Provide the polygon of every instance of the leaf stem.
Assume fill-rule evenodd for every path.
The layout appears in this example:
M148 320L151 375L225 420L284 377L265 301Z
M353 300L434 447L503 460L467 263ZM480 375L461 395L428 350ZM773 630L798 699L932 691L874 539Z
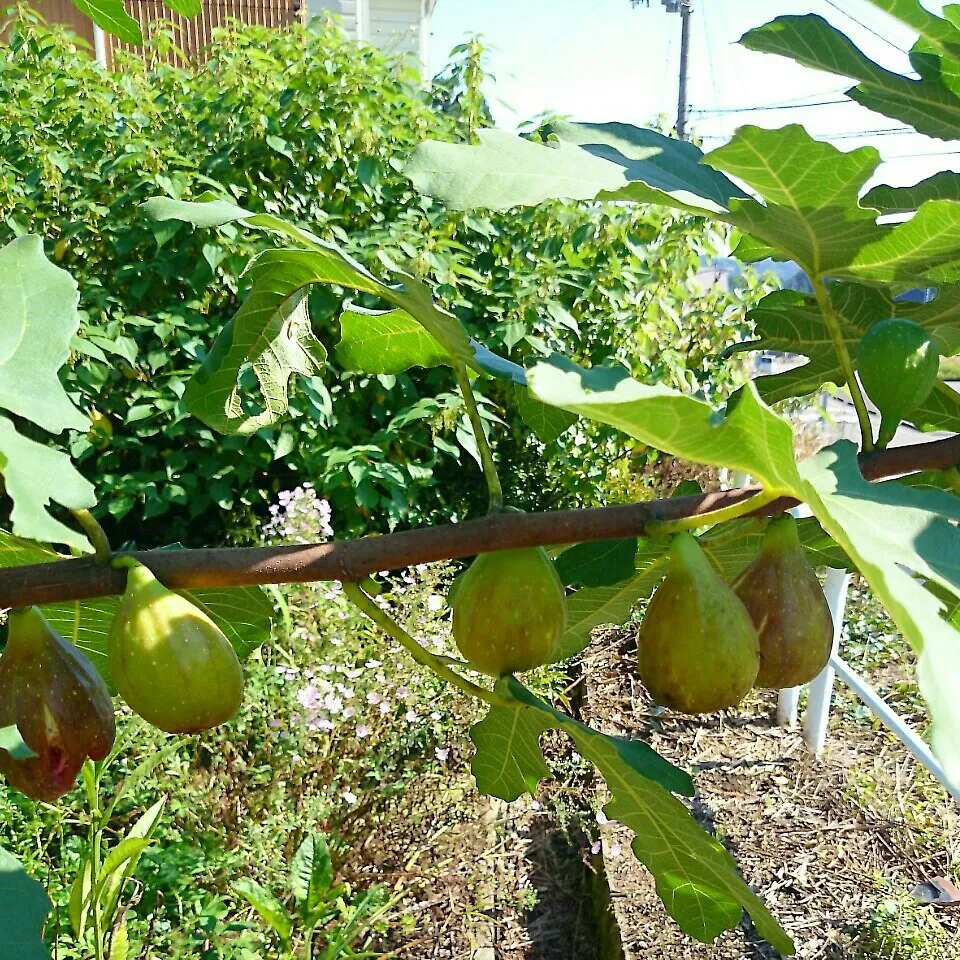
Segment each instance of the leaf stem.
M492 453L488 444L482 421L466 368L463 364L455 363L454 367L461 392L473 430L480 458L489 493L488 513L498 513L503 505L503 497L501 485Z
M857 415L862 439L862 449L866 452L873 450L874 444L872 426L862 391L856 376L852 361L843 338L840 323L822 279L814 276L812 283L817 302L828 330Z
M709 512L690 517L669 521L653 521L647 524L647 533L651 536L670 535L732 520L750 514L779 499L781 495L775 492L762 491L754 496L740 502Z
M72 509L71 512L93 545L95 562L102 565L108 563L112 554L112 549L108 538L102 527L92 513L86 509Z
M345 582L343 588L345 595L368 617L390 636L397 640L409 652L416 662L426 667L462 691L491 705L514 706L513 702L495 692L480 686L460 676L447 665L446 658L435 655L424 647L408 633L384 610L355 583Z

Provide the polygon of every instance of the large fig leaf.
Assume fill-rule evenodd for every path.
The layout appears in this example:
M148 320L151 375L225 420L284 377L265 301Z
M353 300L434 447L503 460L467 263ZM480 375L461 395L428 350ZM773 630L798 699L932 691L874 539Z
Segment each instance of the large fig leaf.
M870 485L859 472L854 445L844 440L800 465L804 482L798 493L805 498L828 532L844 547L916 652L918 682L933 719L932 746L954 784L960 784L960 715L956 693L960 686L960 633L946 618L950 608L922 583L927 580L955 595L960 591L960 533L954 523L960 520L960 498L942 491L909 487L894 481Z
M955 84L949 83L949 75L956 72L943 63L944 48L921 39L911 53L911 64L918 74L916 79L887 70L863 54L847 36L820 16L809 14L782 16L745 34L741 41L748 49L781 55L808 67L860 81L846 93L851 99L870 109L913 126L920 133L945 140L960 139L960 98ZM911 17L908 8L923 10L914 0L891 0L883 6L896 6L904 16L914 20L915 30L920 23L940 40L950 43L953 54L949 59L956 60L955 38L959 33L953 25L924 11L922 19Z
M707 943L739 923L745 908L762 936L783 953L793 953L793 943L761 901L741 879L735 862L725 848L701 829L671 791L692 795L692 783L686 774L671 765L643 743L601 734L554 710L534 696L511 677L498 683L498 691L514 700L516 706L496 706L470 732L477 749L473 766L479 789L510 801L531 790L549 773L539 748L539 737L546 729L559 728L573 739L581 755L595 764L613 796L605 808L606 814L634 831L633 851L655 876L657 892L669 913L687 934Z
M46 260L40 236L29 235L18 238L0 248L0 356L0 405L16 415L32 421L50 433L59 433L67 428L86 431L90 425L88 419L72 404L58 378L58 371L68 360L71 340L80 326L77 308L79 300L78 286L70 274Z
M94 488L75 468L66 454L20 435L9 420L0 416L0 472L3 476L7 495L13 500L13 508L10 514L14 531L18 536L47 543L62 543L85 552L92 550L85 536L56 519L49 509L52 501L73 509L88 508L96 504Z
M597 124L561 123L551 125L552 142L544 145L497 130L481 131L479 145L458 145L428 140L416 149L404 171L418 189L443 201L448 206L457 210L478 207L505 209L520 205L534 205L547 199L602 199L664 202L697 211L726 211L730 198L747 196L731 180L701 164L703 153L692 144L670 138L649 129L618 123Z
M49 954L42 938L42 930L45 919L51 908L51 904L41 884L26 873L21 863L5 850L0 849L0 956L25 960L49 960Z

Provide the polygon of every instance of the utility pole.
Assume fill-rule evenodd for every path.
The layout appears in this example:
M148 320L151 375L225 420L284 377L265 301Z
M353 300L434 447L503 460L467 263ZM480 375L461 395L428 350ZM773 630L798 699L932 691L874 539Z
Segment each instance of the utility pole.
M681 18L681 36L678 101L678 109L676 127L677 135L680 140L686 139L686 125L688 101L687 88L689 61L690 23L692 12L692 0L681 0L679 7Z
M681 37L678 106L676 129L678 137L682 140L686 138L686 126L688 102L688 80L690 35L693 0L661 0L667 12L679 13L681 17ZM642 4L649 7L649 0L631 0L631 6L636 7Z

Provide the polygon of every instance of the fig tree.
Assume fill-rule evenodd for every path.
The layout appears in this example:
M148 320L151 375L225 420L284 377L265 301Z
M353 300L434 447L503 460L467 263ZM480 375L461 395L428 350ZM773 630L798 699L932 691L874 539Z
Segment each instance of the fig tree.
M757 633L745 607L716 571L694 537L686 532L674 537L669 553L667 573L651 599L639 631L638 660L640 677L652 696L661 704L684 713L705 713L735 706L753 687L759 667L759 649Z
M904 318L890 318L873 324L861 339L857 354L857 370L864 389L881 414L881 425L877 442L879 447L886 447L894 435L901 422L927 399L936 384L939 365L938 351L931 337L919 324Z
M127 586L120 607L109 631L107 643L109 668L119 693L134 711L154 726L171 733L194 733L214 727L230 719L241 705L243 687L243 672L237 656L226 637L209 616L185 598L165 588L146 566L128 560Z
M11 610L7 645L0 660L0 728L16 725L24 742L36 756L20 760L0 749L0 771L12 785L33 799L52 802L69 790L86 758L102 760L113 746L115 735L114 709L109 692L101 676L85 654L59 634L36 607Z
M551 662L555 659L566 624L567 613L564 589L550 557L541 547L499 551L480 555L457 580L455 593L448 600L452 606L454 638L462 655L480 671L495 676L524 671Z
M755 686L766 688L782 689L807 683L820 673L829 660L833 637L833 623L830 611L819 582L801 547L795 519L787 514L769 524L757 557L734 581L733 589L747 609L758 632L760 648L760 667Z

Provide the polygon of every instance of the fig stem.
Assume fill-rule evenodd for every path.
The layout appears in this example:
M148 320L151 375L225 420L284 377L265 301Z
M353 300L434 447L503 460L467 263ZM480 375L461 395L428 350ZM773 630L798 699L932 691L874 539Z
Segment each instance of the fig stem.
M113 553L108 537L100 524L90 511L86 509L74 509L70 511L89 539L94 549L94 559L97 564L104 565L108 563Z
M500 694L480 686L458 675L448 664L449 658L438 656L426 649L407 632L384 610L355 583L343 582L343 589L346 596L370 619L386 633L400 643L411 655L416 662L426 667L464 692L493 706L515 707L516 703L513 699L504 697Z
M819 308L828 330L857 415L862 441L862 451L868 452L874 449L873 430L861 387L857 379L852 360L844 339L840 323L822 279L814 275L811 280Z
M669 521L655 521L647 523L647 535L652 536L672 535L735 519L754 512L779 499L780 494L768 491L762 491L754 497L713 511L690 517Z
M464 365L455 362L454 366L459 386L472 427L489 493L488 513L496 513L501 510L503 503L503 493L493 456L488 443L479 411L467 371Z

